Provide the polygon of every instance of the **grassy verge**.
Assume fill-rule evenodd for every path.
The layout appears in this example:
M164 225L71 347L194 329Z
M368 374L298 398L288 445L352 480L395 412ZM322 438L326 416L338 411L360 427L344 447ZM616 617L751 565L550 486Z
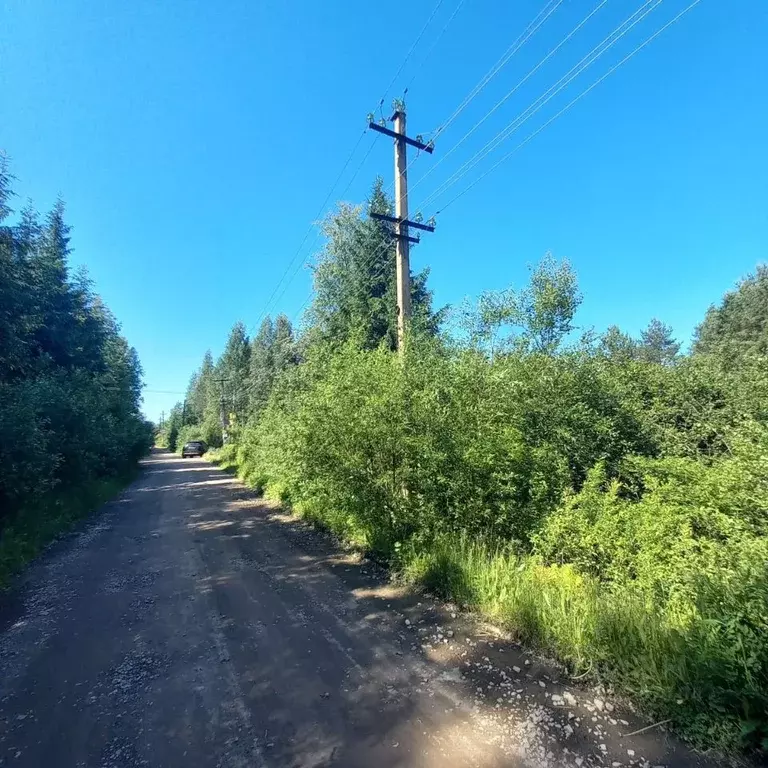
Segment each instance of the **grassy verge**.
M103 504L115 496L136 477L137 471L133 470L119 476L91 481L79 488L51 494L19 512L5 526L0 534L0 589L7 587L12 576L17 573L59 535L69 530L78 522L92 513Z
M584 673L617 689L654 719L669 719L676 731L696 746L739 751L750 746L764 749L761 711L764 699L759 681L744 682L734 690L733 653L719 626L710 618L695 614L681 617L662 612L640 593L625 589L613 592L597 581L576 572L571 565L544 565L535 556L520 556L504 548L494 548L469 536L434 540L421 549L411 548L403 552L398 561L407 579L471 607L515 633L523 641L558 658L573 673Z
M230 474L237 475L240 479L244 479L241 475L239 466L232 451L228 451L224 449L214 448L208 450L204 456L206 460L216 465L217 467Z

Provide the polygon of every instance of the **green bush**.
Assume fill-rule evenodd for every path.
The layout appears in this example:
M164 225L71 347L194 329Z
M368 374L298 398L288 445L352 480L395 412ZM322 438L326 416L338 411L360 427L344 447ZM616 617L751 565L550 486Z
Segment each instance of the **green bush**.
M704 744L715 730L719 741L732 745L739 743L740 729L749 725L754 736L768 737L766 714L768 707L768 429L754 422L725 435L732 452L710 462L685 458L669 459L627 458L626 479L608 480L603 464L595 467L581 491L571 496L546 522L536 538L536 552L549 564L567 564L596 582L604 593L617 601L637 597L654 608L655 620L663 633L679 636L675 644L665 639L662 648L638 647L621 661L628 669L618 667L612 653L605 653L605 667L618 673L625 688L657 713L684 721L689 731ZM650 679L644 673L651 652L661 660ZM685 709L672 704L681 698Z
M588 670L629 693L651 713L670 719L696 743L733 748L758 743L766 734L768 648L766 511L768 507L768 435L759 404L762 374L731 374L707 359L684 360L675 365L609 359L585 347L554 354L516 351L490 357L468 347L449 350L435 343L412 340L405 361L384 348L365 351L350 343L333 351L321 347L311 350L306 362L280 380L259 419L242 429L227 452L243 477L303 513L386 558L409 575L479 607L556 654L576 670Z
M539 523L558 505L564 490L581 484L591 466L602 457L615 466L627 451L654 449L653 437L643 425L642 407L626 396L626 388L612 379L605 362L576 354L557 357L542 355L500 357L493 363L473 351L450 355L431 345L414 346L406 364L384 349L367 352L348 345L334 355L317 354L281 385L255 427L245 429L241 442L241 461L247 475L290 486L293 500L333 508L340 519L349 519L370 544L372 537L392 543L420 532L467 530L526 542Z
M760 747L766 735L765 575L752 574L742 586L736 574L725 583L717 579L699 587L697 603L684 612L682 606L664 607L630 581L609 586L568 563L547 565L538 556L520 555L508 547L492 546L472 537L440 537L427 547L407 548L399 561L407 577L475 608L516 631L520 638L558 656L574 672L588 672L628 694L652 716L669 720L694 742L728 748ZM764 547L744 555L766 556Z

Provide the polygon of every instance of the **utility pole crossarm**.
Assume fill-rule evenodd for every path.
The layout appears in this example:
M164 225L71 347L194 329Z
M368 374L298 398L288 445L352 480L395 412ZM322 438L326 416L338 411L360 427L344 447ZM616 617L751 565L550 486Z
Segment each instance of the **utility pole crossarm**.
M434 232L436 227L411 220L403 220L396 217L378 213L370 212L369 214L371 218L378 220L386 221L395 224L404 224L414 228L429 232Z
M407 242L418 244L421 240L417 237L413 237L409 235L403 233L391 232L392 236L399 239L409 241Z
M434 150L434 146L430 143L424 143L416 140L371 121L368 128L403 142L431 154Z
M413 222L384 214L380 214L371 212L369 215L373 219L395 224L396 226L395 230L386 229L393 237L413 243L420 243L420 238L408 236L406 227Z

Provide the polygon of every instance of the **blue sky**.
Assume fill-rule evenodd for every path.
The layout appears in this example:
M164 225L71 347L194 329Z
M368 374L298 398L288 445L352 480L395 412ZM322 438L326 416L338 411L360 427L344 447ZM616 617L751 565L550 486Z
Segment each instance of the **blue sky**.
M154 419L174 403L193 370L209 347L218 355L235 320L254 326L372 111L437 2L412 0L396 15L380 4L333 0L319 2L166 0L125 3L0 0L0 145L11 157L17 193L45 210L60 193L67 202L75 264L84 263L143 361L146 382L145 411ZM654 315L671 324L686 342L708 306L768 255L768 5L763 0L704 0L446 210L438 219L438 230L412 252L413 268L430 265L435 300L439 305L525 281L528 266L549 250L573 263L585 298L577 322L600 330L614 323L636 334ZM387 106L408 84L408 132L426 133L442 124L543 7L545 0L465 0L435 47L431 47L459 2L444 0L387 97ZM490 118L419 186L418 179L601 1L565 0L439 138L433 157L421 156L409 167L413 208L589 51L644 1L610 0ZM688 0L666 0L427 211L438 208L688 4ZM380 136L345 197L360 202L377 173L392 180L392 143ZM310 293L310 272L301 268L274 310L295 314ZM337 192L344 188L374 139L366 134ZM318 248L313 232L300 256Z

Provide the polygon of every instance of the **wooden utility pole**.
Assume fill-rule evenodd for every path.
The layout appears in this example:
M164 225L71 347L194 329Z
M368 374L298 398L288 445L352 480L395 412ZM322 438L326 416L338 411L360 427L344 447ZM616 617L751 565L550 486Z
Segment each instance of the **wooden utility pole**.
M369 120L369 128L394 138L395 178L395 217L371 212L372 218L389 222L395 225L394 234L396 245L396 267L398 323L398 350L403 352L407 329L411 316L410 243L420 241L409 235L409 226L430 232L434 232L434 227L409 220L408 215L407 160L406 148L409 144L429 153L433 153L433 144L410 138L406 135L406 117L403 103L399 104L391 119L394 124L394 131Z
M399 137L395 141L395 216L399 220L396 226L396 271L398 314L398 349L402 350L405 342L406 326L410 321L411 313L410 254L410 243L408 239L408 201L406 144L403 138L406 134L406 117L404 111L400 110L394 114L394 128Z
M224 389L222 385L220 396L220 423L222 431L222 441L225 445L228 441L229 416L226 410L225 403ZM223 384L231 380L228 378L216 378L214 381L223 385Z

